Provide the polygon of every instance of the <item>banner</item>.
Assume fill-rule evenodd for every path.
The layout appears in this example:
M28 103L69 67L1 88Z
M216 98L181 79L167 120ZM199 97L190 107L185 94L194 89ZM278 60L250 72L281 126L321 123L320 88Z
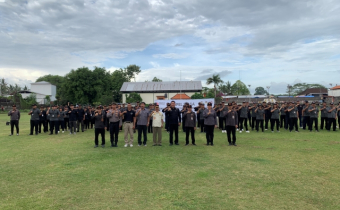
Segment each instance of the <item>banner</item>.
M155 100L155 104L156 103L159 105L160 109L161 110L166 107L167 107L167 103L171 103L171 101L175 101L176 105L174 106L180 110L182 110L183 106L186 102L190 104L188 105L192 105L193 108L199 105L197 104L200 102L206 105L204 106L207 107L207 105L210 101L211 102L213 107L214 105L214 98L206 98L204 99L197 99L179 100Z

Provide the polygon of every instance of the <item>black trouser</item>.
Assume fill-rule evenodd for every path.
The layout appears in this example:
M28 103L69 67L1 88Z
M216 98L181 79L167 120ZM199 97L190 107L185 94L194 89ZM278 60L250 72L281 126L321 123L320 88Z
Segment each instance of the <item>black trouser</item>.
M95 128L95 145L98 145L98 138L99 134L101 134L102 140L102 145L105 145L105 129L103 128Z
M331 130L332 125L333 127L333 131L336 131L336 122L335 118L328 118L328 125L327 130Z
M39 120L30 120L30 134L33 135L33 130L35 130L35 133L38 134L38 128Z
M182 129L184 133L186 131L185 122L185 118L182 118Z
M219 127L221 130L225 130L225 122L226 118L224 117L219 117Z
M45 132L46 122L45 120L39 120L39 125L38 132L41 133L41 128L43 124L43 132Z
M264 130L264 125L263 127L264 121L265 120L256 120L256 130L259 131L259 130L260 125L263 133Z
M265 129L268 129L270 117L269 113L268 115L265 115Z
M106 125L108 125L110 124L108 117L106 120ZM109 131L110 127L108 126L107 127L107 131ZM78 126L78 128L79 128L79 127Z
M116 143L118 142L119 126L119 121L117 122L110 122L110 127L109 125L110 133L110 140L111 144Z
M78 119L77 124L77 131L80 132L80 127L81 127L82 132L84 132L84 123L83 119L79 120L81 119Z
M95 120L92 120L91 118L91 128L92 130L94 123L95 125ZM105 129L104 128L104 130L105 130Z
M299 119L295 118L290 118L290 131L292 131L295 125L295 130L298 131L298 127L297 120Z
M169 137L170 144L173 144L173 132L175 132L175 144L178 144L178 124L171 124L169 125L170 133L170 139Z
M279 119L271 119L271 130L274 131L274 126L276 123L276 128L278 132L279 130Z
M195 144L195 132L194 127L186 127L186 144L189 144L189 136L191 132L191 136L192 144Z
M321 117L321 124L320 129L323 130L324 126L326 130L327 129L327 125L328 119L327 117Z
M70 133L73 134L71 133L76 133L76 129L77 121L69 121Z
M166 123L165 128L169 133L170 130L169 119L166 115L165 119Z
M69 130L67 129L70 128L69 122L69 118L64 118L64 124L65 130Z
M149 133L153 133L153 127L152 129L153 120L150 119L149 121L148 132Z
M85 119L84 123L85 129L89 129L89 119Z
M44 132L48 132L49 131L48 127L50 126L50 120L46 120L46 131L44 128Z
M197 127L200 127L201 125L201 121L199 120L197 120ZM200 119L200 114L198 112L197 117L197 119Z
M228 142L234 144L236 143L236 131L235 133L236 129L235 126L226 126L227 134ZM232 139L231 137L232 134Z
M11 133L13 136L14 126L16 127L17 134L19 134L19 121L17 120L12 120L10 121L11 127Z
M55 129L55 134L59 133L58 132L58 127L59 121L50 121L50 133L53 134L53 130Z
M143 144L146 145L147 139L147 126L145 125L137 125L138 131L138 144L141 145L142 143L142 132L143 134L144 139Z
M240 130L243 130L243 123L246 129L246 131L248 131L247 118L240 118L240 127L241 125Z
M65 126L64 121L62 120L60 120L59 123L58 128L58 132L60 129L60 127L63 132L65 128Z
M214 133L214 129L215 125L205 125L206 135L207 145L211 144L212 145L213 145Z
M301 116L299 111L299 127L303 127L303 121L302 114ZM308 125L309 125L309 124L308 123Z
M280 118L280 128L284 128L282 127L286 128L286 115L281 115Z
M290 122L290 118L288 114L286 114L285 121L285 129L287 130L289 126Z
M315 125L315 130L318 131L318 118L310 118L310 122L309 129L311 132L313 128L313 122Z
M251 126L251 127L253 131L255 127L256 129L256 117L252 117L251 120L252 121Z
M206 132L206 131L204 123L204 119L200 119L201 130L201 134L202 132Z
M251 116L249 114L248 117L249 127L252 127Z
M310 116L304 116L303 119L303 128L305 131L306 127L307 125L309 130L310 128Z

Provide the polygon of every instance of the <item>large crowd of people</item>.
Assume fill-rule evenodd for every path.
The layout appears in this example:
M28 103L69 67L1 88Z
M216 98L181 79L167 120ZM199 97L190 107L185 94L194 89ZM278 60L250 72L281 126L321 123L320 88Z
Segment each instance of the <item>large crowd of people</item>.
M196 146L195 139L195 133L198 127L201 133L205 133L206 137L206 145L214 146L214 136L215 128L218 128L223 133L227 133L227 138L230 146L236 146L236 132L243 132L250 133L250 131L264 132L269 129L273 132L280 132L280 129L298 132L300 127L300 129L319 132L321 130L336 131L337 127L337 122L340 128L340 102L338 105L322 103L323 104L310 103L306 101L302 103L298 102L276 103L255 103L243 102L241 106L233 102L227 104L223 102L214 106L209 102L205 108L205 104L201 103L197 107L193 107L186 102L181 110L175 107L175 101L173 101L161 110L158 104L149 104L147 109L144 102L137 102L134 107L130 104L119 104L113 103L108 106L86 107L79 105L68 104L64 106L53 105L52 107L48 107L33 105L28 115L30 115L30 135L37 135L41 133L49 133L49 135L57 135L66 131L71 135L76 135L77 132L84 132L90 129L94 129L94 139L95 147L99 147L99 134L101 137L101 146L105 148L105 132L109 131L111 147L117 147L119 134L121 130L124 134L125 147L132 147L134 140L134 133L138 132L138 146L147 146L148 133L153 133L153 146L162 146L162 131L163 127L169 134L169 145L179 145L179 140L178 133L182 123L182 131L186 133L185 142L185 146L189 145L189 136L192 145ZM10 118L11 136L14 135L14 126L16 130L16 135L19 135L19 129L20 111L13 105L12 110L7 113Z

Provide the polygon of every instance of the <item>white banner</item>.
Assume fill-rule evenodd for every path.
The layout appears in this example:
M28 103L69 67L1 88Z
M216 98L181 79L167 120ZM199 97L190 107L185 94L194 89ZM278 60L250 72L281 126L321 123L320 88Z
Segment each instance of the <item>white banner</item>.
M156 103L159 105L160 109L161 110L167 106L167 103L171 103L171 101L175 101L176 105L176 109L177 108L180 110L182 110L183 106L186 102L190 104L193 108L199 105L197 104L200 102L206 105L204 106L207 107L207 105L210 101L211 102L213 107L214 105L214 98L206 98L204 99L197 99L179 100L155 100L155 104Z

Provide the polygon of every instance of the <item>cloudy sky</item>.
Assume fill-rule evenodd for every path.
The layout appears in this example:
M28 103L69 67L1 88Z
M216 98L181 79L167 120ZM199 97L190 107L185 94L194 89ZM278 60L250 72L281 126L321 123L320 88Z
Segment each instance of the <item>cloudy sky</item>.
M224 81L234 82L240 78L245 84L251 85L251 93L258 86L270 86L270 93L284 93L287 85L298 82L329 84L340 84L340 2L336 0L214 0L45 0L0 0L0 77L4 77L9 83L24 85L34 81L40 76L47 74L65 75L72 69L84 66L92 67L97 66L105 67L111 71L132 64L140 65L142 70L136 81L150 80L155 76L165 81L201 80L205 86L206 78L218 73Z

